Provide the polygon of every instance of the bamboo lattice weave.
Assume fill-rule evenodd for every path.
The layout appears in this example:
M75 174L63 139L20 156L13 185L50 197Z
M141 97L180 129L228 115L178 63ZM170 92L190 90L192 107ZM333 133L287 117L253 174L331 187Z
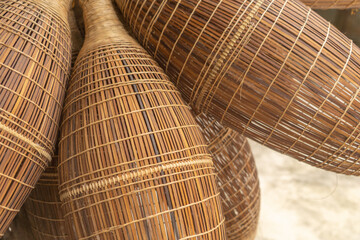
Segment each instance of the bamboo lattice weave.
M51 164L42 175L35 188L25 203L25 207L31 226L33 234L37 240L67 239L67 237L64 220L61 208L61 203L58 191L58 171L57 173L58 156L54 156Z
M31 226L34 235L37 240L68 239L65 223L62 211L58 188L59 186L57 165L58 167L58 153L56 152L50 165L41 176L34 189L25 203L25 207ZM75 61L78 53L82 45L82 38L79 30L76 25L74 12L70 10L69 17L69 22L71 31L72 53L72 66Z
M31 0L27 1L3 0L0 4L0 94L1 98L0 105L0 236L4 233L14 217L35 185L41 174L48 164L51 158L57 133L63 99L65 91L64 87L70 71L70 33L67 18L67 12L70 6L70 0L52 1L48 0Z
M155 62L121 27L110 0L91 0L82 2L86 31L85 43L75 64L64 107L60 146L60 197L63 203L66 224L71 228L72 239L225 239L224 220L220 206L220 197L216 186L214 167L205 142L188 106L184 104L178 91Z
M248 142L246 138L228 128L224 127L214 119L203 114L196 116L197 121L202 128L206 140L209 145L209 150L213 157L215 169L218 175L217 179L225 218L226 234L228 240L251 240L255 239L260 209L260 191L259 182L256 165Z
M360 0L301 0L303 3L309 6L314 9L341 9L356 8L360 8Z
M196 112L204 112L214 116L220 122L269 147L317 167L345 174L359 175L360 119L360 104L358 95L360 90L360 49L329 23L309 8L296 0L271 0L243 1L224 0L220 1L153 1L117 0L118 4L133 32L140 42L154 57L173 81Z

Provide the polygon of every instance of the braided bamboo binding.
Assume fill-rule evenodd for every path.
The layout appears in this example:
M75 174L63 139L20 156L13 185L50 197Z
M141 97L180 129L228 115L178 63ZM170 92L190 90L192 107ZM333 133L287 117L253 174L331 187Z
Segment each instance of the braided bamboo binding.
M360 0L301 0L303 3L309 6L314 9L343 9L356 8L360 8Z
M54 148L65 90L65 86L70 70L70 31L67 18L70 0L5 0L1 1L0 18L0 94L1 98L0 105L0 236L2 236L34 186L51 159Z
M137 39L154 57L181 91L183 96L197 113L204 112L214 116L218 121L263 144L314 166L335 172L356 175L360 174L359 152L360 120L360 50L355 44L311 9L296 0L267 0L245 1L226 0L206 1L191 0L187 1L157 1L117 0L118 5Z
M224 127L214 119L203 114L201 114L196 117L197 122L201 127L205 137L209 146L209 150L213 157L215 169L218 175L217 179L220 192L221 200L225 218L226 234L228 240L251 240L255 239L260 209L260 192L258 175L254 159L248 142L246 138L228 128Z
M61 208L61 203L58 190L59 185L58 180L58 172L57 168L58 164L58 153L56 152L50 165L41 176L36 186L25 203L25 208L29 219L33 234L37 240L41 240L68 239L63 214ZM69 21L71 31L72 51L72 66L75 61L83 42L80 32L76 24L75 19L74 12L70 10Z
M61 160L59 165L60 183L59 190L65 216L65 221L71 231L71 239L225 239L224 219L220 206L220 197L216 186L214 167L199 127L192 116L188 106L184 104L178 91L155 62L121 27L110 0L90 0L80 2L83 8L86 31L85 42L76 61L65 102L59 151Z

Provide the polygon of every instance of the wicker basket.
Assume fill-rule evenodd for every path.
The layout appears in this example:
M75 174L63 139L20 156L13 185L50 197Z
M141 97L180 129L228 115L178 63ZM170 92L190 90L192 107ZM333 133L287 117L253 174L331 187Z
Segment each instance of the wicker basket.
M59 185L58 180L58 173L57 169L58 163L58 156L56 152L50 165L41 176L34 189L25 203L25 207L31 226L34 237L38 240L68 239L64 219L61 208L61 203L58 190ZM72 65L75 61L78 53L82 45L82 38L79 29L77 28L73 11L70 11L69 20L71 32L72 48Z
M51 159L54 148L65 90L65 86L69 75L71 55L70 48L70 31L67 19L68 10L70 6L70 0L2 0L1 4L0 17L0 94L1 98L0 107L0 236L4 234L7 228L27 197Z
M314 9L341 9L356 8L360 8L360 0L301 0L303 3L309 6Z
M225 219L226 233L228 240L252 240L255 238L259 216L260 204L260 195L259 180L257 175L257 171L254 159L248 142L246 138L228 128L224 127L214 119L203 114L199 114L196 118L209 145L209 150L213 157L215 169L218 174L218 184L220 192Z
M196 0L182 1L158 1L116 0L134 34L143 45L165 69L167 74L178 87L184 97L197 113L204 112L214 116L222 123L235 129L246 136L274 149L317 167L340 173L359 175L360 140L360 100L358 96L360 89L360 50L355 44L311 9L296 0L266 0L252 1L218 0L209 2Z
M110 0L90 0L81 2L83 7L86 30L85 43L76 61L65 102L60 142L59 146L60 160L59 168L60 182L59 190L65 216L65 221L71 231L71 238L78 239L225 239L224 219L220 205L220 197L216 186L214 167L199 127L192 116L188 106L183 103L180 94L155 62L122 28Z

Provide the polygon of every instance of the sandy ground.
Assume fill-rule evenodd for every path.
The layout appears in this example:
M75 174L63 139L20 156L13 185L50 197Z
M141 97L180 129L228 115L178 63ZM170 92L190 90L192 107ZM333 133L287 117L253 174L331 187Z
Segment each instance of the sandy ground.
M291 158L278 153L252 141L251 146L255 157L259 172L262 195L261 209L257 240L360 240L360 229L359 225L360 219L360 177L353 177L327 172L323 170L315 168Z

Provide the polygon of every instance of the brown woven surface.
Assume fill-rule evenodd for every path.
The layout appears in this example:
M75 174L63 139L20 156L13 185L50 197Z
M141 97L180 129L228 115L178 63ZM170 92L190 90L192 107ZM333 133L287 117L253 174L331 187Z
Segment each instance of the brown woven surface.
M51 164L42 175L35 188L25 203L25 207L31 226L33 234L37 240L67 239L67 237L63 215L61 209L61 202L59 198L58 187L58 173L57 171L58 157L54 156Z
M58 153L56 152L50 165L41 176L34 189L25 203L25 207L35 239L40 240L68 239L65 227L65 223L61 208L61 203L58 188L59 187L57 165L58 167ZM75 61L78 53L82 45L82 38L79 30L76 24L75 19L74 12L70 10L69 21L71 31L72 53L72 65Z
M355 44L316 13L301 3L294 0L279 0L239 1L230 0L216 1L156 1L116 0L133 32L140 42L155 58L182 93L182 95L196 111L211 114L222 123L267 146L317 167L341 173L359 175L359 166L360 104L358 95L360 90L360 50Z
M64 88L70 71L70 33L67 18L67 10L70 6L70 0L53 1L39 0L5 0L0 2L0 94L1 98L0 105L0 236L4 233L14 217L35 185L41 174L50 161L54 148L65 90Z
M198 125L192 116L188 106L184 104L178 91L151 57L122 29L109 0L90 0L83 3L86 32L85 43L75 64L64 107L60 146L60 197L63 202L66 223L72 228L72 239L225 239L224 219L220 206L220 197L216 186L214 167Z
M215 169L218 174L217 179L225 218L226 234L228 240L253 240L255 237L259 218L260 202L260 192L258 175L255 163L248 141L238 133L228 128L224 127L214 119L203 114L196 116L197 123L202 127L202 131L209 146L209 150L213 157Z
M309 6L314 9L341 9L356 8L360 8L360 0L301 0L303 3Z

